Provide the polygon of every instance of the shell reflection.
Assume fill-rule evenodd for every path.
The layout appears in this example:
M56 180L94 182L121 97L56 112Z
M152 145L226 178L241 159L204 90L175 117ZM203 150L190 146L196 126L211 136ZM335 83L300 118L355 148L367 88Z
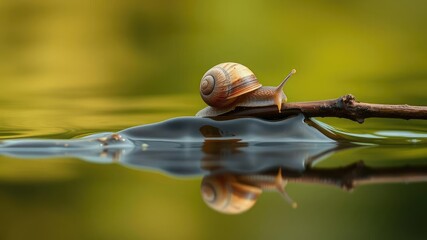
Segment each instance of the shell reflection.
M208 176L203 179L201 186L201 191L202 197L208 206L221 213L235 214L244 212L250 209L255 203L262 191L262 189L258 187L239 182L234 176L227 174L223 175L215 176Z
M229 173L209 175L204 177L201 184L201 192L202 198L207 205L218 212L229 214L237 214L242 213L252 208L263 191L268 190L273 190L279 192L287 201L291 203L294 208L298 205L288 196L285 190L286 183L282 177L281 170L280 167L276 176L250 174L242 175Z

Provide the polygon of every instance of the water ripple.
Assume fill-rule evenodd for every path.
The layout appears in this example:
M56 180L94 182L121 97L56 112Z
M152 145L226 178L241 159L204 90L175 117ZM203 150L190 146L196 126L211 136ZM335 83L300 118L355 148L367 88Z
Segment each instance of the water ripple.
M280 167L297 171L301 171L332 154L346 149L375 144L421 144L426 142L427 133L404 131L379 131L367 134L345 132L319 121L306 119L300 115L280 121L268 121L251 118L244 118L222 121L218 121L206 118L188 117L173 118L162 122L129 128L116 133L106 132L94 134L80 138L64 140L54 139L11 139L0 142L0 154L18 158L36 158L40 159L69 156L78 158L88 162L105 163L119 162L123 165L135 168L154 169L174 175L200 175L215 169L223 169L236 172L255 172L267 169Z

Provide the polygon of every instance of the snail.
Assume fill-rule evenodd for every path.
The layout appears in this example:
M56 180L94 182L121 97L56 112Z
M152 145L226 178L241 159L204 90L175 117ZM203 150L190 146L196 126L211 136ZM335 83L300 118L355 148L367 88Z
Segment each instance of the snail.
M235 175L229 173L212 175L204 177L201 186L201 195L206 204L213 209L219 212L229 214L238 214L246 211L253 207L263 190L277 190L295 209L297 205L287 194L284 188L286 184L282 177L281 169L279 168L278 174L276 176L268 175Z
M200 94L202 98L208 106L197 113L196 116L207 117L217 116L233 110L237 107L253 107L277 105L279 113L281 111L282 103L288 100L282 89L287 80L297 71L294 68L277 87L267 86L262 86L252 71L243 65L238 63L226 62L228 63L222 63L213 67L206 72L202 78L200 84Z
M253 207L262 191L259 187L241 183L232 175L227 174L225 175L218 175L208 176L203 179L201 187L201 193L203 199L207 205L218 212L230 214L237 214L248 210Z

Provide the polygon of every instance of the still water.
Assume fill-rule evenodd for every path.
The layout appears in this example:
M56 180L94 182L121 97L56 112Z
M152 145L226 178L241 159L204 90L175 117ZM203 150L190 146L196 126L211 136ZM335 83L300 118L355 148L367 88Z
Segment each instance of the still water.
M64 238L118 238L123 239L146 238L227 238L244 237L253 238L312 237L339 239L344 237L354 239L365 237L391 238L418 237L425 235L422 219L426 211L427 167L426 131L422 122L398 129L393 124L376 126L376 130L359 129L343 130L315 119L311 121L299 115L276 123L254 119L240 119L221 121L191 117L171 118L123 129L114 119L132 125L132 108L118 106L98 115L104 117L106 126L83 131L69 124L77 116L64 119L64 128L37 127L33 129L23 128L17 120L1 128L0 160L2 224L5 228L2 234L6 239L35 238L45 239ZM165 118L166 114L148 112L143 114L158 119ZM56 111L66 114L66 109Z
M427 105L427 30L427 5L425 1L320 1L245 1L209 0L155 1L137 0L101 1L1 0L0 6L0 239L313 239L425 239L427 232L425 225L427 186L425 179L427 162L426 121L370 119L361 124L341 119L314 119L308 126L299 116L280 123L241 120L231 123L195 120L191 117L205 106L198 94L199 80L209 68L222 62L239 62L250 68L264 86L276 86L292 68L298 71L284 88L289 101L309 101L335 98L347 94L354 94L359 101L394 104ZM214 187L235 191L242 205L229 204L232 216L205 204L226 191L214 193ZM187 129L180 132L176 124Z

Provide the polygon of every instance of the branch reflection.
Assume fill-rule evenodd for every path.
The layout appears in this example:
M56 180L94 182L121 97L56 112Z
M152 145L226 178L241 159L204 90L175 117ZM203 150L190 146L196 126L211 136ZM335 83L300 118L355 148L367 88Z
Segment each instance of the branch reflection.
M427 181L427 167L420 166L414 167L407 166L390 168L382 167L369 167L360 162L343 167L329 168L317 168L317 163L336 153L352 149L370 149L378 152L398 155L400 150L396 147L381 150L381 145L370 145L350 142L331 134L328 129L300 115L281 121L265 121L257 119L246 118L223 121L217 121L210 119L189 117L172 119L158 123L134 127L115 133L101 133L79 138L66 140L48 139L13 139L0 141L0 155L27 159L34 158L43 159L57 157L73 157L93 163L112 163L145 171L157 171L176 177L203 176L201 191L203 199L215 210L225 213L241 213L251 208L264 191L276 191L295 207L296 203L286 194L285 187L287 182L295 182L314 183L337 186L349 190L359 185L398 182ZM410 145L415 149L425 149L424 144ZM425 159L425 151L417 154Z
M215 173L203 177L201 185L201 192L202 198L208 206L219 212L229 214L238 214L246 211L253 207L261 194L265 191L275 191L281 194L294 208L298 205L286 194L285 187L287 182L317 184L333 186L349 191L358 186L370 184L399 183L427 182L427 166L410 166L388 167L370 167L365 165L363 160L343 167L327 168L308 168L302 172L288 169L276 168L260 172L250 173L233 173L229 172Z

